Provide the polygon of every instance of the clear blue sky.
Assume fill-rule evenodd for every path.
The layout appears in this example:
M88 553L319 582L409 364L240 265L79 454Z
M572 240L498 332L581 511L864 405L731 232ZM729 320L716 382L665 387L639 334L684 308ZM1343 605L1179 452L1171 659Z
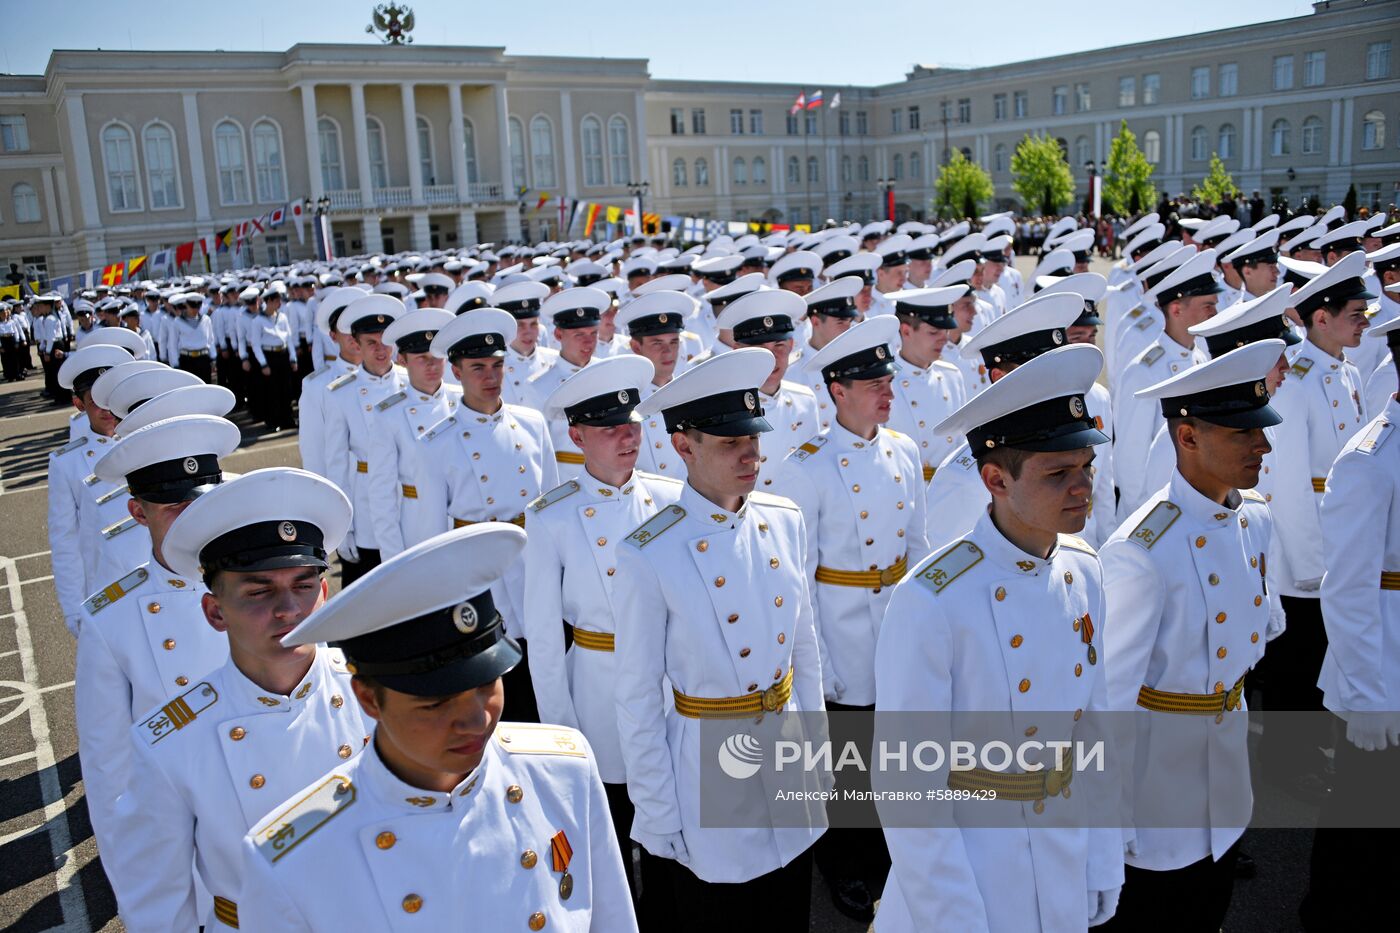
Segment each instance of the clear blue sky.
M954 4L944 0L879 0L875 5L831 0L710 0L706 4L588 3L540 0L530 3L415 0L416 42L424 44L505 46L511 53L648 58L653 77L874 84L898 81L912 64L991 65L1308 14L1310 0L1182 0L1155 6L1123 0L1003 0L999 3ZM53 48L282 50L298 42L375 43L365 32L373 3L323 0L199 0L177 3L82 0L0 0L0 72L41 75Z

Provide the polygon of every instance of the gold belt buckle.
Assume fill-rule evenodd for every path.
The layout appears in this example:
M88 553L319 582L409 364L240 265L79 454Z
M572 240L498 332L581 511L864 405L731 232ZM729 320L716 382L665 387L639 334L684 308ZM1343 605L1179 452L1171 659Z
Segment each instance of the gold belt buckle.
M1063 794L1064 797L1069 798L1069 787L1073 777L1073 770L1067 763L1062 767L1058 766L1046 773L1045 787L1047 796L1052 797Z
M774 712L781 708L781 692L778 685L772 685L762 692L762 707L767 712Z
M897 564L879 570L879 574L880 586L885 587L891 586L901 581L901 567Z
M1243 688L1243 681L1241 680L1234 685L1226 696L1224 707L1224 711L1233 711L1239 709L1241 703L1241 699Z

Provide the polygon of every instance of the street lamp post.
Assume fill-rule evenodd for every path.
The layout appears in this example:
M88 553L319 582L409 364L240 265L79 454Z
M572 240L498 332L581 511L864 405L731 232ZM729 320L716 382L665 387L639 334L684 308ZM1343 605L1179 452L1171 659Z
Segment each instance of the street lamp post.
M1089 185L1088 197L1091 215L1096 218L1101 215L1101 201L1100 174L1104 167L1103 163L1095 163L1092 159L1085 162L1084 166L1088 175Z
M645 232L643 223L644 197L649 191L649 182L643 181L641 182L628 182L627 187L628 191L636 201L637 223L637 229L639 233Z

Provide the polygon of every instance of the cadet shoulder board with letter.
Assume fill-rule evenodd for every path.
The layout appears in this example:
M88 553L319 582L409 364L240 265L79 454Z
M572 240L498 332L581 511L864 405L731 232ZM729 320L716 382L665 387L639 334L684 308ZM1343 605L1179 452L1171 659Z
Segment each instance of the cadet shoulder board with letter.
M198 715L213 706L218 701L218 694L208 682L201 682L185 693L165 705L142 724L149 745L154 745L166 737L184 728L196 719Z
M956 579L983 559L983 552L973 541L965 539L954 544L926 566L917 576L918 580L937 595L947 588Z
M351 372L338 377L330 382L328 386L328 391L335 391L352 382L357 378L357 372Z
M799 461L804 461L810 456L817 453L828 441L827 435L818 435L801 444L792 454L793 458Z
M148 579L149 574L147 569L143 566L130 573L91 596L84 604L84 608L90 613L95 613L133 591Z
M671 505L661 511L628 535L625 541L635 547L643 547L678 522L686 513L684 509L678 505Z
M551 754L586 757L580 733L570 728L555 726L512 723L497 729L496 738L501 749L514 754Z
M332 775L285 811L269 820L255 831L255 847L272 865L330 820L357 801L357 792L352 782L341 775Z
M570 480L545 493L530 503L529 508L536 513L540 512L551 505L579 491L581 487L577 481Z
M1134 529L1127 538L1148 551L1155 545L1181 514L1181 508L1166 500L1158 503Z
M407 398L407 393L403 391L399 391L379 401L376 405L376 410L383 411L397 404Z

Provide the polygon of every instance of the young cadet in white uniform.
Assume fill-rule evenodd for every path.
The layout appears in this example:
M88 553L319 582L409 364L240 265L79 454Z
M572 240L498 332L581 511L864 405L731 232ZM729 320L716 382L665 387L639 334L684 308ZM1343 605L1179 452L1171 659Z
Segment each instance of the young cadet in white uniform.
M1291 353L1291 367L1272 404L1284 420L1274 431L1275 454L1274 469L1261 489L1267 496L1276 522L1276 543L1269 561L1270 585L1280 594L1289 625L1286 632L1271 649L1262 691L1266 710L1322 711L1322 694L1316 685L1327 644L1319 593L1326 566L1320 507L1327 475L1339 453L1367 421L1359 374L1346 357L1346 350L1357 346L1367 325L1366 302L1374 297L1362 281L1366 259L1360 251L1351 253L1292 294L1291 303L1307 325L1307 339ZM1285 732L1266 728L1260 748L1261 762L1281 783L1300 782L1305 795L1317 792L1323 761L1320 754L1303 753L1298 731L1312 727L1316 744L1327 745L1329 737L1314 717L1297 717L1303 721Z
M1395 436L1400 422L1400 401L1393 394L1373 420L1347 442L1330 470L1321 509L1327 570L1320 590L1328 644L1319 681L1326 708L1340 719L1332 793L1323 805L1313 845L1309 891L1300 910L1305 930L1327 930L1340 919L1363 921L1389 905L1398 860L1393 850L1373 847L1374 831L1337 829L1341 826L1366 826L1374 814L1394 815L1393 793L1400 761L1400 616L1400 440ZM1400 343L1400 318L1393 318L1373 329L1367 337Z
M1164 244L1162 240L1166 230L1163 225L1154 222L1129 241L1124 250L1124 259L1114 266L1110 273L1103 306L1104 322L1103 344L1106 351L1106 368L1111 374L1117 371L1116 342L1122 327L1146 313L1141 304L1144 290L1140 276L1142 271L1179 246L1176 242Z
M1120 491L1117 514L1125 519L1143 503L1153 490L1145 488L1146 453L1163 420L1155 401L1134 396L1135 392L1208 360L1188 328L1214 317L1221 288L1214 275L1215 252L1207 249L1178 266L1147 292L1160 309L1164 324L1161 334L1145 349L1132 358L1113 387L1114 411L1115 480Z
M1390 325L1398 317L1391 320L1368 329L1367 336L1378 339L1383 338L1390 353L1384 357L1378 367L1367 380L1364 398L1367 412L1380 412L1388 407L1390 398L1400 387L1395 360L1400 354L1400 331ZM1400 283L1386 287L1393 292L1400 292Z
M798 503L807 529L805 569L812 586L812 603L823 664L823 681L828 710L873 710L876 691L874 675L875 637L895 583L927 554L925 499L919 451L911 437L886 428L895 395L891 384L898 372L894 348L901 326L893 315L882 315L858 324L823 347L806 364L822 374L835 408L832 428L804 442L777 470L773 485ZM840 912L867 923L873 916L874 897L863 876L881 877L887 857L880 835L872 829L831 829L815 848L815 858Z
M966 357L961 352L972 340L980 326L976 320L978 312L978 300L971 290L972 283L977 277L978 268L974 260L961 260L943 271L935 278L933 287L947 287L964 286L969 290L953 302L949 310L958 329L944 345L942 359L959 369L962 376L965 393L969 399L990 385L990 379L985 365L975 357ZM956 438L949 446L961 445Z
M298 469L276 468L255 471L216 487L190 504L171 526L163 542L164 559L183 579L201 579L210 590L202 598L207 623L228 635L230 658L174 699L138 718L130 733L136 749L131 783L117 804L117 825L129 828L118 863L109 865L123 922L132 931L238 927L238 904L243 897L242 836L274 805L319 774L362 750L370 731L358 706L348 702L350 676L338 654L322 646L282 647L277 640L324 602L326 557L349 526L351 506L346 496L324 479ZM196 874L214 897L212 915L195 916ZM246 892L253 900L263 896L257 889Z
M351 335L362 353L359 370L328 382L323 447L327 478L348 494L355 506L352 526L340 547L342 585L346 585L377 564L380 558L369 499L368 460L376 438L371 426L377 403L402 390L408 381L403 370L393 364L393 348L382 340L383 333L392 322L406 313L402 302L387 294L364 295L349 303L340 314L336 326L339 333Z
M934 435L932 428L966 402L966 391L960 369L941 358L950 336L958 329L950 307L968 292L966 284L949 287L906 289L896 295L896 315L899 321L899 363L901 370L892 384L894 393L889 422L890 426L913 439L917 443L923 481L927 483L933 476L937 467L957 446L952 435Z
M449 311L427 307L404 314L384 331L384 342L394 348L408 378L405 388L378 401L369 427L376 438L369 449L368 496L376 540L380 546L381 558L394 555L442 531L442 515L429 512L418 496L416 484L420 462L418 450L428 429L455 413L461 398L461 388L443 381L444 360L429 351L435 335L456 319Z
M681 367L682 333L687 317L696 312L697 300L683 293L671 291L654 293L631 301L618 312L616 322L629 336L631 353L651 361L654 374L640 388L642 399L671 381ZM642 435L637 464L647 472L682 480L685 475L685 465L672 446L662 418L655 415L641 421Z
M633 529L680 497L682 481L635 470L642 439L641 417L635 413L642 387L652 380L652 365L645 358L631 354L597 362L564 382L546 401L547 417L565 417L576 444L587 455L583 472L532 502L525 515L529 534L524 557L525 572L524 631L530 645L529 664L541 721L581 729L595 752L617 838L625 841L627 877L633 892L630 832L635 811L627 794L625 765L617 733L614 587L616 583L618 545ZM645 879L654 856L643 852Z
M1245 675L1264 654L1267 640L1283 631L1282 610L1264 578L1273 522L1262 495L1255 491L1270 444L1263 431L1281 420L1270 406L1266 378L1277 368L1284 346L1280 340L1259 340L1183 372L1139 393L1160 404L1177 457L1173 475L1112 536L1100 552L1106 588L1105 655L1111 709L1136 712L1120 751L1123 775L1132 775L1124 800L1129 819L1124 895L1109 930L1219 930L1229 907L1240 840L1252 811L1247 719L1243 695Z
M881 241L873 251L881 260L880 266L876 269L871 306L866 312L866 317L882 314L893 314L895 306L891 296L903 289L907 281L908 271L908 257L906 251L914 240L906 234L896 234Z
M802 383L784 378L788 372L795 326L807 312L807 306L795 293L784 290L761 290L742 297L727 305L718 320L719 327L732 333L735 344L741 347L759 347L769 350L775 357L774 369L759 388L765 415L773 429L760 440L760 473L758 490L774 493L774 484L779 465L795 448L818 432L818 405L813 390Z
M527 386L529 407L541 412L549 395L568 378L594 362L600 316L611 300L607 293L599 289L585 286L572 288L552 295L543 302L540 311L542 317L552 321L555 339L560 345L560 355L549 368L531 377ZM569 438L567 425L551 419L548 424L560 478L570 478L580 473L584 456Z
M1171 273L1195 254L1196 247L1178 247L1167 256L1142 270L1142 279L1144 291L1137 305L1127 313L1124 323L1114 340L1113 348L1114 366L1109 372L1109 388L1114 393L1125 369L1163 333L1164 317L1153 291Z
M965 344L961 352L968 358L981 357L992 384L1019 366L1066 343L1065 329L1082 313L1083 302L1080 296L1066 293L1032 298L979 332ZM964 440L939 464L927 487L927 538L930 548L936 550L968 533L981 519L992 499L981 477L981 468L974 452Z
M1379 281L1378 300L1368 309L1370 328L1374 330L1400 316L1400 303L1395 300L1397 292L1391 288L1400 282L1400 243L1394 243L1379 250L1367 254L1367 260ZM1368 388L1372 375L1379 369L1384 368L1394 375L1394 368L1386 365L1387 348L1384 342L1362 341L1358 347L1349 350L1347 357L1357 368ZM1374 416L1385 405L1368 406L1368 412Z
M531 405L534 401L530 387L530 380L554 366L559 359L558 350L541 345L540 305L550 293L548 286L537 282L519 282L498 288L489 297L490 306L509 312L515 318L517 326L516 336L510 343L504 365L506 381L502 389L502 397L508 404Z
M760 734L801 724L779 713L823 710L822 668L804 565L806 532L800 511L789 500L753 491L759 474L759 434L767 430L757 389L773 368L769 351L744 347L703 362L654 393L637 410L644 417L661 412L689 472L678 502L660 510L620 545L615 587L618 727L630 796L637 810L630 836L659 858L670 882L643 891L679 906L673 930L710 930L717 916L743 916L745 927L804 931L808 925L811 873L810 847L826 826L823 807L811 807L808 825L776 827L761 821L777 807L760 781L737 784L726 801L753 820L743 828L702 827L701 787L724 779L711 762L700 760L701 719L729 718ZM819 778L805 773L803 783L816 791Z
M1277 230L1270 230L1249 240L1221 257L1222 268L1228 264L1241 279L1243 286L1235 302L1231 304L1253 300L1270 292L1279 284L1278 251L1279 234Z
M464 392L457 412L427 430L417 450L420 462L413 468L420 505L427 516L439 516L440 531L486 521L509 521L523 528L527 504L560 482L548 425L538 410L503 402L505 349L515 337L516 320L507 312L489 307L459 315L433 339L430 349L434 355L448 360ZM517 560L494 583L496 604L501 607L507 632L521 641L522 649L528 651L524 639L524 566ZM538 722L528 665L519 665L507 678L512 719Z
M522 662L519 649L503 631L489 588L498 574L518 557L526 535L513 526L491 523L438 536L385 562L285 637L290 645L326 640L340 648L357 671L351 688L373 727L373 744L360 755L327 771L277 806L247 834L242 853L247 881L241 928L276 933L283 931L449 929L581 931L628 933L637 927L603 787L587 740L572 728L500 722L505 690L501 675Z
M336 325L347 304L367 293L358 288L349 287L333 290L324 295L317 306L316 330L338 347L339 356L319 367L302 381L298 405L298 442L302 468L322 476L328 474L325 450L325 411L329 397L329 386L334 383L341 387L351 380L338 381L356 372L361 358L359 345L351 335L338 332Z
M963 714L994 714L998 738L1009 742L1093 740L1092 717L1107 707L1100 627L1105 624L1101 569L1092 548L1075 536L1087 519L1092 483L1093 446L1108 443L1085 408L1084 395L1102 368L1102 355L1095 347L1071 346L1045 353L997 381L937 428L965 434L994 501L969 534L925 559L897 586L878 636L876 739L907 730L881 714L916 712L948 719ZM920 774L921 786L973 791L998 788L996 799L926 802L934 822L915 828L885 827L893 867L875 921L876 931L979 930L994 933L1083 930L1112 916L1122 883L1122 830L1088 826L1090 812L1117 798L1118 789L1091 768L1076 776L1072 760L1058 762L1048 746L1043 756L1025 748L1042 769L1007 773L976 769Z
M218 461L238 447L241 434L235 425L221 417L186 415L151 424L123 438L96 463L94 471L103 481L126 484L132 495L129 506L132 516L148 529L153 544L149 559L107 585L84 603L78 644L75 680L75 709L85 794L94 832L105 866L115 865L121 858L120 847L130 830L114 826L115 802L131 781L130 729L139 714L183 694L190 682L222 664L228 657L227 637L206 624L200 604L204 589L202 582L181 577L166 565L160 549L166 530L188 503L223 480Z
M812 390L817 403L818 415L817 433L828 430L834 419L834 408L820 371L806 369L805 361L847 330L861 318L856 303L857 295L868 286L860 275L844 275L813 291L804 297L809 328L806 347L790 359L790 366L794 367L794 376Z

